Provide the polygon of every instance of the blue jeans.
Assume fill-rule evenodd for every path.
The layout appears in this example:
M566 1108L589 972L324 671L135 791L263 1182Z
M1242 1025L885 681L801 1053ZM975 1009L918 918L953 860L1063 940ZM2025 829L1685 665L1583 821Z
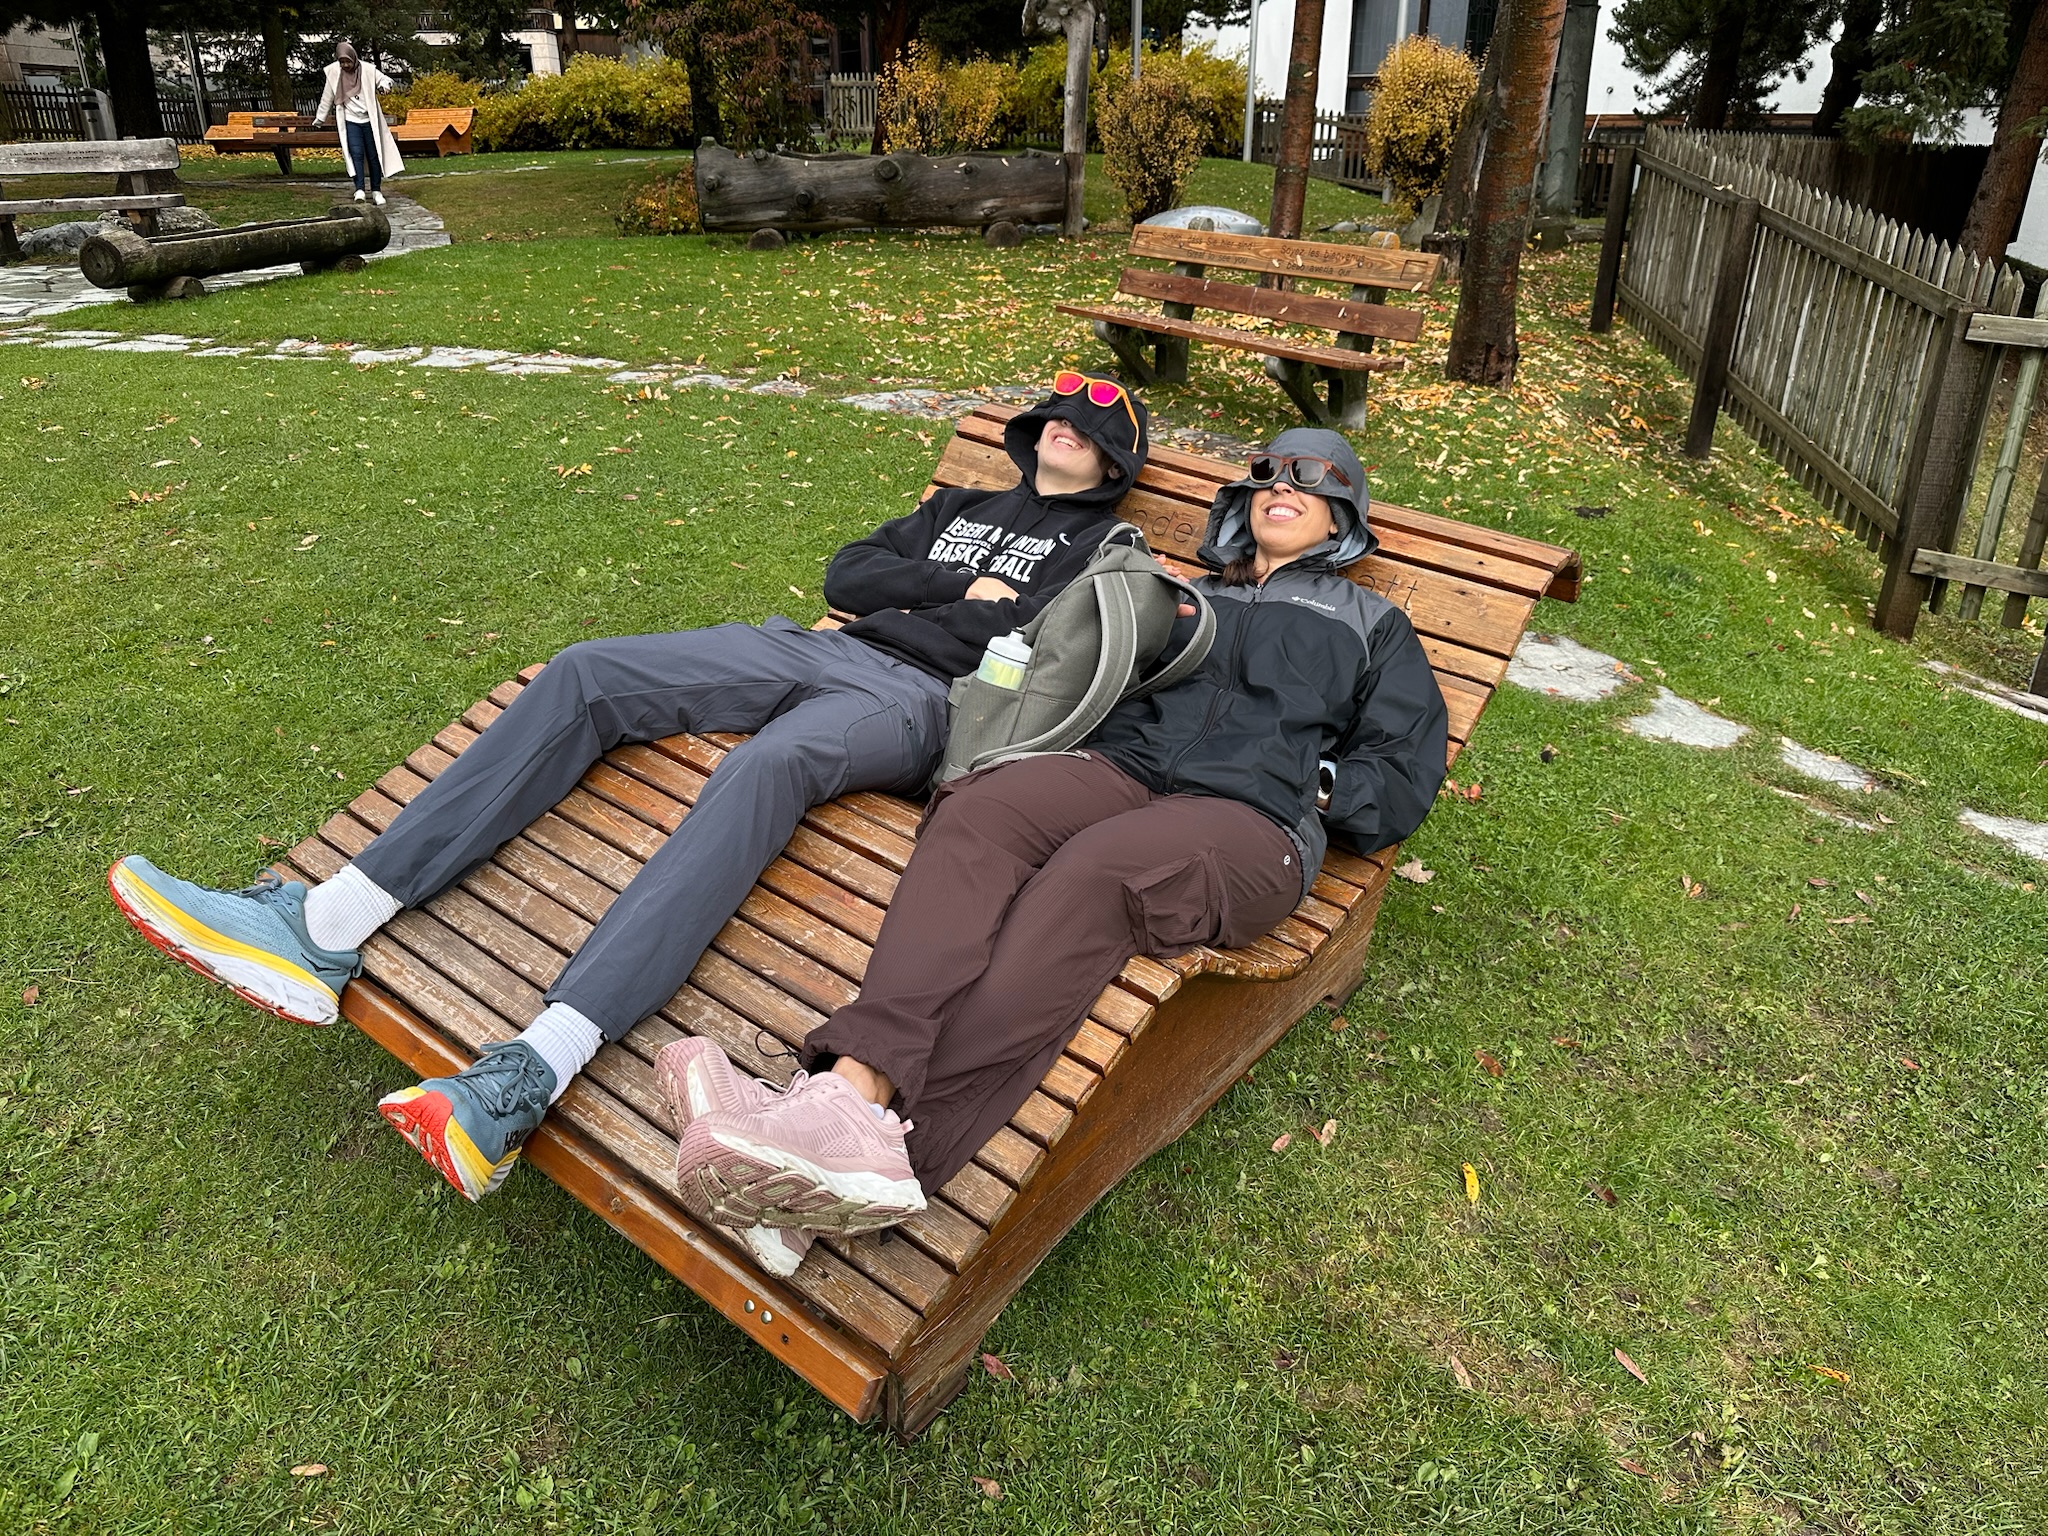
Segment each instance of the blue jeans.
M351 121L344 118L341 125L346 138L348 156L354 167L354 185L359 190L367 189L373 191L381 189L382 173L376 138L371 124Z

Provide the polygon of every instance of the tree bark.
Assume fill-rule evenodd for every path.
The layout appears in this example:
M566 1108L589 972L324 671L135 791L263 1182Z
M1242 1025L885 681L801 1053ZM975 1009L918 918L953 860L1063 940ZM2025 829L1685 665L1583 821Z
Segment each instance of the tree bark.
M723 141L724 133L718 103L718 86L715 72L703 48L701 36L694 28L678 35L676 45L684 66L691 97L691 141L694 148L708 141Z
M700 148L695 161L695 183L703 227L709 234L773 229L781 232L946 225L978 228L999 221L1033 225L1059 218L1065 203L1065 158L1035 152L936 157L899 153L878 157L856 154L825 156L736 154L723 147Z
M124 137L151 138L163 136L164 131L144 19L111 0L104 0L95 10L117 133Z
M907 53L912 34L912 0L883 0L877 8L875 32L876 45L875 72L878 76L886 66L900 62ZM885 151L885 129L878 109L876 115L870 149L870 154L879 155Z
M292 112L295 106L289 59L289 39L282 6L270 3L261 10L262 33L272 110L282 112Z
M1836 134L1843 118L1860 97L1862 78L1873 62L1875 34L1883 19L1883 0L1851 0L1844 13L1842 32L1831 49L1831 72L1811 129L1816 137Z
M1325 6L1324 0L1296 0L1290 58L1288 65L1268 230L1274 238L1300 238L1309 160L1313 149L1319 64Z
M1546 104L1563 22L1564 0L1518 0L1505 38L1497 34L1493 47L1502 54L1495 90L1483 106L1488 117L1486 154L1480 168L1460 286L1459 307L1444 367L1447 378L1501 385L1512 381L1517 363L1516 306L1520 256L1527 240L1535 170L1543 145Z
M1709 38L1700 84L1687 123L1692 129L1712 131L1726 129L1739 77L1742 46L1748 18L1748 0L1720 0Z
M390 224L384 210L371 205L341 204L323 217L278 221L148 239L128 229L112 229L88 238L80 250L81 274L98 287L159 286L177 277L199 277L299 261L316 268L383 249L390 241Z
M1069 14L1066 23L1066 69L1063 110L1064 207L1062 221L1062 238L1078 239L1084 232L1085 163L1089 98L1089 53L1097 13L1092 5L1077 5Z
M2017 231L2042 147L2041 121L2048 108L2048 0L2036 4L2008 87L2001 103L1991 148L1975 191L1958 244L1986 261L2000 260Z
M1517 0L1502 0L1496 12L1495 25L1482 62L1477 88L1464 116L1448 162L1437 229L1447 231L1463 231L1468 225L1471 215L1473 192L1479 168L1483 161L1489 116L1486 104L1491 101L1498 87L1502 46L1508 35L1511 11Z

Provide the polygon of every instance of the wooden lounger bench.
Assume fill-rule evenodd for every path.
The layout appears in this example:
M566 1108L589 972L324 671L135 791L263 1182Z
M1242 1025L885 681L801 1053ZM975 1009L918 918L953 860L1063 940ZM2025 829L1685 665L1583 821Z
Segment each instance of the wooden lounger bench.
M1358 426L1364 423L1368 374L1405 367L1405 361L1372 352L1374 338L1413 341L1422 334L1422 312L1385 305L1388 289L1422 291L1433 285L1441 265L1440 256L1391 248L1277 239L1139 224L1133 230L1128 257L1174 262L1170 274L1132 266L1123 270L1117 293L1162 301L1159 315L1118 307L1062 303L1057 311L1090 320L1095 333L1117 356L1127 383L1186 382L1190 343L1197 342L1265 355L1267 374L1278 382L1310 423ZM1209 279L1208 267L1350 284L1348 299ZM1194 320L1200 308L1298 325L1326 328L1335 333L1334 345ZM1317 394L1318 383L1326 384L1327 401Z
M315 128L311 117L291 112L230 112L227 124L207 127L202 140L220 154L263 152L273 153L282 174L290 176L292 150L340 149L339 127Z
M1354 989L1394 854L1330 854L1311 896L1276 932L1246 949L1131 961L1019 1114L915 1218L890 1233L821 1240L790 1280L768 1278L723 1230L696 1223L671 1193L675 1145L650 1064L661 1047L688 1031L713 1038L747 1071L786 1082L793 1048L810 1028L854 995L898 876L912 851L918 806L868 792L815 808L669 1005L594 1060L527 1145L526 1157L855 1419L879 1417L904 1436L916 1433L960 1390L984 1332L1062 1235L1131 1168L1178 1136L1319 999ZM421 1075L449 1073L532 1019L546 987L620 889L682 819L734 737L683 735L610 752L572 793L456 888L395 920L365 947L366 974L344 992L343 1014ZM1572 551L1375 503L1382 552L1352 572L1405 606L1422 634L1450 704L1452 753L1465 741L1541 596L1576 597L1580 565ZM292 851L285 867L308 880L328 879L498 715L538 668L500 686ZM1122 509L1164 554L1193 556L1215 486L1240 471L1218 461L1157 448ZM998 488L1017 479L1000 441L1010 409L988 407L963 420L933 483Z
M473 106L443 108L415 108L410 110L403 121L392 126L392 136L406 156L428 155L440 157L472 153L472 127L476 110Z

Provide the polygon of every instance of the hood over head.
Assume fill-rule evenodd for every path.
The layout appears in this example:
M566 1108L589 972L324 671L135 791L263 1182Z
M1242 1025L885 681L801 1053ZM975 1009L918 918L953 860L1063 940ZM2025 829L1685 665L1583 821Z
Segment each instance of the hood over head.
M1311 494L1324 497L1330 506L1335 527L1334 538L1305 553L1302 559L1322 559L1338 569L1372 553L1379 544L1368 523L1370 500L1364 470L1347 440L1335 430L1301 427L1283 431L1258 453L1282 457L1309 456L1329 460L1352 481L1348 488L1329 478ZM1200 558L1219 569L1255 551L1249 520L1254 487L1247 477L1220 487L1213 499Z
M1114 506L1132 486L1149 453L1149 411L1132 392L1104 407L1090 402L1085 389L1068 396L1049 394L1044 400L1011 418L1004 431L1005 449L1028 483L1036 487L1037 442L1048 420L1067 419L1103 452L1117 470L1092 489L1058 497L1063 504ZM1090 378L1114 381L1109 375L1091 374Z
M345 69L355 66L359 63L357 51L349 41L341 41L336 47L336 57Z

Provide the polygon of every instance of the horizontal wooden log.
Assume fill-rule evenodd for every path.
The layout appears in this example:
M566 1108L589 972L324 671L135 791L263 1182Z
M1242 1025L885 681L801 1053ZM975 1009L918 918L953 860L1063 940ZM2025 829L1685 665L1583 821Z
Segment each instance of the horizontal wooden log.
M1141 224L1132 230L1129 256L1362 285L1425 291L1435 283L1442 257L1416 251L1173 229Z
M1974 586L2034 597L2048 597L2048 571L2021 568L1923 548L1915 554L1911 569L1916 574L1934 576Z
M276 221L147 239L129 230L113 230L87 238L80 250L80 267L87 280L103 288L161 285L179 277L200 277L297 261L316 266L380 250L390 242L390 222L383 210L373 205L342 204L319 218Z
M187 200L180 193L143 193L123 195L0 200L0 217L61 212L95 212L160 209L183 206Z
M695 152L695 182L701 217L706 232L817 231L866 227L984 226L995 222L1040 223L1058 222L1065 214L1065 172L1060 157L1031 152L933 157L912 154L808 156L754 151L742 156L708 141Z
M1971 317L1964 339L1975 343L2040 348L2048 348L2048 318L2038 318L1978 313Z
M0 178L40 175L71 175L176 170L180 164L178 144L173 138L164 138L81 142L0 144Z

